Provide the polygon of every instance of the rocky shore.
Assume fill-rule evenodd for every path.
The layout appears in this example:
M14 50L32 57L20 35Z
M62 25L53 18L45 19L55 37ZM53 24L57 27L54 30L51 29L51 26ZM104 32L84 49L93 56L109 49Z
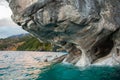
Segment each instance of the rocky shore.
M61 58L56 60L56 61L60 62L65 62L73 64L77 66L87 66L89 65L98 63L103 64L115 64L113 65L119 64L120 58L120 0L7 0L13 13L12 18L14 22L21 26L25 30L29 32L35 36L40 41L44 42L48 42L52 44L60 47L64 50L69 53L70 54L68 54Z

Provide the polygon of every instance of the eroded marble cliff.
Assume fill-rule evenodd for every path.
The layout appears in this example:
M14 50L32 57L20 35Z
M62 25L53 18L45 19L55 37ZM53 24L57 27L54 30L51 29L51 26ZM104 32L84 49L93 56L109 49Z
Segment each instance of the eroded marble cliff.
M59 60L60 61L66 62L74 64L78 66L85 66L87 65L100 63L113 65L114 64L119 64L120 56L120 0L7 0L9 3L10 7L13 12L12 18L18 25L22 26L25 30L29 32L35 36L41 41L45 42L49 42L53 44L61 47L68 52L69 52L69 54L61 57L60 59L56 59L55 61Z

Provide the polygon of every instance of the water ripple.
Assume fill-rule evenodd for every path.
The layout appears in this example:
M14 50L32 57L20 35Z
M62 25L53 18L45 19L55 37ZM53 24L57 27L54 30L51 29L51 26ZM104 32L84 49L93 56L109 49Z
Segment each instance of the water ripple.
M46 65L50 65L47 63L41 61L43 61L48 57L46 56L51 56L50 59L52 59L54 54L55 57L56 55L59 56L60 56L60 55L56 53L42 52L35 52L25 51L27 52L20 51L14 52L16 51L0 51L0 80L36 80L34 79L38 78L40 72L41 72L40 68L44 67ZM62 53L61 55L63 55Z

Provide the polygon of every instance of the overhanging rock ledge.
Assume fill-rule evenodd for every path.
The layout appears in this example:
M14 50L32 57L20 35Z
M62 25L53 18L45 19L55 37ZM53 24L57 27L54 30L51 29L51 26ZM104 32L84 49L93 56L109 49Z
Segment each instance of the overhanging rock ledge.
M12 18L18 25L22 26L25 30L29 32L35 36L41 41L45 42L49 42L55 45L59 46L68 52L70 53L54 61L61 61L71 63L77 66L86 66L92 64L97 64L116 65L120 63L120 12L120 0L7 0L9 3L10 7L13 12Z

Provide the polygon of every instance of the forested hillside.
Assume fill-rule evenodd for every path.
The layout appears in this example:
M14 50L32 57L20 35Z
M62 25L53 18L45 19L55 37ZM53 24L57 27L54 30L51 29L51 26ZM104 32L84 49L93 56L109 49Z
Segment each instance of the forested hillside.
M52 45L49 43L41 43L34 37L28 34L24 34L24 35L11 36L11 37L4 39L0 39L0 50L8 50L17 51L15 50L22 51L51 51L52 49Z

